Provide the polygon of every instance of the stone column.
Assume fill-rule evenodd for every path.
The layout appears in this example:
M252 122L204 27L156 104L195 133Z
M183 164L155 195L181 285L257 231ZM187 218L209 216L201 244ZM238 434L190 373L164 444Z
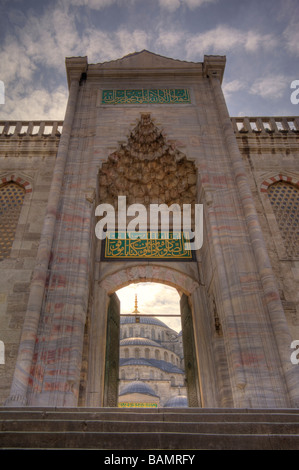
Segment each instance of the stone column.
M104 390L105 363L106 343L107 317L107 311L109 302L109 298L105 289L98 285L96 280L94 290L95 298L91 316L90 325L89 350L88 365L88 371L86 397L86 406L91 407L99 407L103 406Z
M264 317L264 328L267 323L268 332L263 347L278 358L275 371L268 371L269 387L271 388L270 376L277 384L277 388L282 390L286 386L287 396L281 396L281 403L295 407L299 405L298 387L299 377L297 371L290 361L290 350L291 338L280 299L276 283L263 237L244 166L235 137L217 73L211 67L209 73L211 85L217 107L226 146L232 163L232 167L242 206L253 255L263 292L255 293L256 304L260 303L260 312L267 312L270 322ZM269 398L271 404L271 391L268 390Z
M208 309L205 300L206 293L204 286L199 286L191 295L191 300L193 313L194 335L197 356L196 360L198 365L201 397L201 406L204 408L215 408L219 407L219 399L217 381L213 353L213 343L210 328L210 322Z
M61 137L57 154L44 223L39 245L34 271L30 288L30 292L26 314L24 320L19 349L10 394L5 403L6 406L27 406L27 393L34 351L38 333L38 328L44 296L47 279L56 220L58 205L62 186L72 127L75 111L79 86L79 80L82 72L86 66L86 59L83 59L70 80L69 95Z

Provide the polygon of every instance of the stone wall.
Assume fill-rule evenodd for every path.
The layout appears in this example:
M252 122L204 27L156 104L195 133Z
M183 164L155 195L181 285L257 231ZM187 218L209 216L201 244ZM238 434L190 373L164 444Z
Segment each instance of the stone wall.
M0 403L2 404L9 394L24 318L26 312L33 269L35 265L37 250L43 225L47 202L53 174L53 169L62 126L62 122L32 122L28 123L14 122L0 123L0 188L9 183L13 182L23 188L25 193L18 224L9 257L0 262L0 338L5 344L5 364L0 366Z
M298 223L296 232L297 256L294 248L291 255L288 255L287 247L284 241L269 198L269 188L277 182L282 181L291 185L294 190L295 203L294 208L298 220L299 204L299 119L294 117L267 117L255 118L233 118L232 120L238 142L244 161L266 243L271 262L277 281L286 317L294 340L299 338L299 242Z
M101 406L104 373L107 308L110 294L126 283L161 279L189 295L195 335L195 353L200 373L203 406L262 407L298 406L298 370L290 365L290 336L281 303L281 297L293 338L297 337L298 260L287 258L265 190L271 182L289 180L295 188L298 183L298 120L281 120L281 133L274 118L269 119L269 132L263 119L229 119L221 87L226 58L206 56L203 63L190 63L168 59L144 51L106 64L87 64L87 58L67 58L67 72L70 91L62 136L57 135L58 123L52 123L46 137L46 123L16 123L10 136L9 123L2 125L0 157L2 183L13 181L25 188L25 197L10 257L0 262L4 280L0 294L1 303L0 326L6 348L6 364L0 366L2 376L0 398L4 402L13 381L9 403L36 406L76 406L78 402L83 350L86 358L85 386L94 406ZM102 198L115 196L111 182L105 185L120 160L127 157L128 145L132 166L123 179L124 165L120 165L115 175L135 199L147 202L144 185L155 183L145 173L153 162L157 172L163 171L163 191L157 190L156 197L170 202L190 192L193 200L203 203L205 208L205 243L195 263L161 263L157 270L151 261L137 266L129 262L108 265L100 261L100 248L94 233L96 203ZM188 103L109 104L101 102L102 90L125 89L188 89L191 95ZM149 142L145 141L149 157L147 164L138 162L140 148L148 130ZM129 179L141 173L140 185ZM168 165L174 170L170 178L165 172ZM185 172L179 182L173 173ZM13 376L19 341L18 365ZM147 143L153 143L152 155ZM268 258L268 252L274 271L274 277ZM196 169L196 191L193 187Z
M0 263L0 270L3 274L0 295L0 339L5 343L5 364L0 366L1 381L0 390L0 403L4 402L8 395L15 364L20 336L27 305L30 284L47 202L62 124L57 122L33 122L23 123L13 122L0 124L0 176L2 185L12 180L24 188L25 194L24 201L10 256ZM278 284L280 294L293 339L299 339L298 293L299 289L299 260L286 257L283 248L283 243L265 190L272 182L287 179L296 187L299 178L298 121L294 118L282 119L262 118L232 118L232 122L239 147L242 154L266 243ZM121 150L118 146L102 166L101 178L109 165L115 165L114 156ZM171 165L177 165L177 160L173 155ZM180 151L174 149L172 154L183 155ZM264 129L257 127L264 122ZM149 119L148 125L155 126ZM212 309L216 308L214 300ZM146 204L146 198L141 199Z

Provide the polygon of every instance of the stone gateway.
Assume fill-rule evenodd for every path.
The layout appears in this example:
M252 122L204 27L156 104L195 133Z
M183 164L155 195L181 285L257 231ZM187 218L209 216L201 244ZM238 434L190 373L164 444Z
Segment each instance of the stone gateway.
M298 244L299 182L299 122L297 117L229 117L221 85L226 61L223 56L205 56L203 62L197 63L176 60L143 51L109 62L89 65L87 57L66 58L69 95L64 121L29 122L0 122L0 195L2 204L0 242L0 266L2 281L0 297L0 339L5 347L5 364L0 364L0 399L2 407L77 408L117 407L119 388L120 303L115 291L132 283L159 282L176 288L179 293L187 392L189 407L205 409L266 409L299 408L299 367L290 360L292 342L299 339L299 248ZM184 205L203 206L203 243L193 251L192 259L158 259L145 255L140 246L132 260L128 254L113 260L103 257L103 242L96 237L95 228L99 220L95 210L102 203L114 208L116 232L122 227L118 206L119 196L125 197L128 205L140 205L148 210L151 204L177 205L182 211ZM191 210L190 226L194 230L195 212ZM150 220L142 218L143 228L149 230ZM111 251L121 250L121 244L114 244Z

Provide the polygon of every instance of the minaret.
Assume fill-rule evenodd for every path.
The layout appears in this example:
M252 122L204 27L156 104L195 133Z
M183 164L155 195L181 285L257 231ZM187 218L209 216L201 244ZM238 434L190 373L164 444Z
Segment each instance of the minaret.
M135 294L135 308L132 313L136 314L141 313L138 311L138 307L137 294ZM135 323L140 323L140 317L136 315L135 318Z

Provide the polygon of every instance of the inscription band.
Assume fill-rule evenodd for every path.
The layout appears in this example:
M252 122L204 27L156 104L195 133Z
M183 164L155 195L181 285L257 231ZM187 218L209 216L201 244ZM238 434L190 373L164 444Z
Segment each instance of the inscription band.
M177 104L192 103L188 89L136 89L132 90L102 90L102 104L114 105L119 104Z
M150 260L187 261L194 261L194 255L191 249L185 249L186 239L183 232L169 233L168 237L162 232L158 232L154 234L149 232L136 232L132 233L130 238L127 232L111 233L103 240L102 260L108 261L129 259L142 260L146 259Z

